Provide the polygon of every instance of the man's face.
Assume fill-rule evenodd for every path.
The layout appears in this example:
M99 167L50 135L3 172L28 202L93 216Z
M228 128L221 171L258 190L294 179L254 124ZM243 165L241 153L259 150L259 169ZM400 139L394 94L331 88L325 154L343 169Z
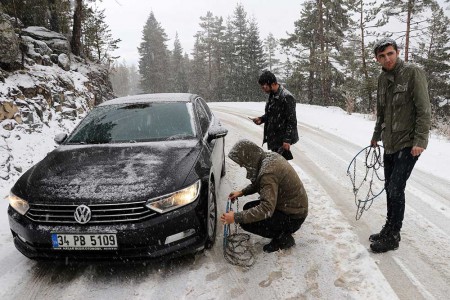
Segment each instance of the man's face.
M390 45L383 50L385 51L378 52L376 56L376 59L384 69L389 71L394 69L399 53L398 49L397 52L392 45Z
M265 93L269 94L271 91L272 90L271 85L267 84L263 84L262 86L261 84L261 88Z

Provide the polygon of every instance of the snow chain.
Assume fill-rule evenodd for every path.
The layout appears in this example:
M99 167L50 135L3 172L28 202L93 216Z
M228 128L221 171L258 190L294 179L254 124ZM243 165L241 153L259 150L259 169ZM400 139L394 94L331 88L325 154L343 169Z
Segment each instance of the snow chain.
M374 179L378 179L380 181L384 181L384 175L380 176L379 172L383 172L384 165L383 164L381 150L382 146L375 147L367 146L357 153L350 163L347 170L347 176L349 176L353 187L353 191L355 198L355 203L357 207L356 216L356 220L359 220L363 213L365 211L369 209L373 203L373 200L383 192L384 188L378 193L374 191ZM365 156L364 163L364 169L363 173L365 172L363 179L358 184L356 176L357 168L357 158L363 151ZM364 200L359 199L358 194L365 182L368 182L367 191ZM353 173L349 172L353 165Z
M245 233L238 233L239 226L236 222L234 225L234 233L230 233L230 224L224 225L224 239L223 243L224 253L224 258L231 264L244 267L251 267L255 262L253 250L250 244L250 235ZM227 200L226 212L232 210L231 205L232 205L231 200ZM239 212L239 202L236 197L236 212Z

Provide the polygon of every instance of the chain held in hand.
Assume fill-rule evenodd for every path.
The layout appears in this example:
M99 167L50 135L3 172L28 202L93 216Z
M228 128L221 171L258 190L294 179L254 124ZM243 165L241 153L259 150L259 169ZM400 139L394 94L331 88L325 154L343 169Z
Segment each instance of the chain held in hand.
M240 266L245 267L251 267L255 261L254 257L254 253L249 241L250 239L250 235L245 233L238 233L238 229L239 227L237 223L235 223L234 228L234 233L230 233L230 224L224 224L224 239L223 241L224 257L229 263ZM232 203L230 199L228 199L226 207L226 212L232 211ZM237 197L235 201L236 205L236 211L234 212L239 212L239 202Z
M373 200L383 192L384 188L384 183L381 189L379 182L384 182L383 168L384 168L382 157L382 146L373 147L371 146L367 146L357 153L350 163L347 170L347 176L349 176L353 187L353 191L355 198L355 203L357 207L356 220L359 220L363 213L365 211L369 209L373 203ZM360 199L361 194L362 196L365 199ZM360 180L356 177L359 176ZM349 171L352 169L353 172Z

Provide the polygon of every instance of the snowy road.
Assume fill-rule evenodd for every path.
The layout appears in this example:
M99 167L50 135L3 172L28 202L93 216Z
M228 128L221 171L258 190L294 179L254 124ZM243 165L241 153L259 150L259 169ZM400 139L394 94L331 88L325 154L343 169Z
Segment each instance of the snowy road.
M251 235L251 240L256 256L256 263L248 269L229 265L223 258L221 228L220 224L215 246L212 250L166 262L110 263L106 262L73 264L46 262L36 262L23 257L13 246L5 212L0 219L0 299L235 299L447 299L450 292L450 205L449 182L415 169L407 189L407 208L400 249L384 254L373 254L368 251L370 233L378 231L384 222L385 199L379 198L358 222L354 219L356 210L349 180L345 174L348 163L360 148L349 141L299 123L300 142L293 147L294 158L293 163L306 187L310 201L310 214L301 229L294 235L297 245L289 250L270 254L262 253L262 246L270 240ZM212 106L216 114L230 131L226 139L226 152L238 139L246 138L260 144L262 137L262 127L252 124L245 116L261 115L261 111L246 111L242 114L243 109L227 107L218 103ZM247 184L244 171L227 159L227 173L219 191L219 214L223 212L228 193ZM1 201L0 211L6 212L7 201ZM3 197L10 187L2 187L0 191ZM242 198L240 206L248 199Z
M404 224L402 232L402 241L398 250L384 254L370 254L371 258L377 262L379 268L400 299L447 299L450 289L449 285L450 281L450 222L450 195L449 182L440 178L416 169L409 180L406 193L407 204ZM349 141L311 127L306 124L299 123L300 142L293 147L294 162L330 196L358 238L358 242L368 248L369 244L368 237L372 232L377 232L384 223L385 209L385 197L377 198L370 210L364 213L361 219L356 221L355 216L356 208L350 182L346 175L348 164L361 147L353 144ZM234 124L243 124L242 128L236 128L243 132L253 125L242 118L240 122L229 122L229 115L224 123L229 127ZM238 110L232 111L228 108L216 108L220 111L231 113L235 116L239 116ZM262 111L246 112L251 115L260 115ZM318 201L310 196L310 202ZM309 213L314 215L314 210Z

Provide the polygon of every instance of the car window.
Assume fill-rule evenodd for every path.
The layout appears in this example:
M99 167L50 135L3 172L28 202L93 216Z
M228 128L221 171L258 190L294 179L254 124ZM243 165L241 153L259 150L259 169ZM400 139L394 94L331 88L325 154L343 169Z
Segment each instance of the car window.
M83 143L87 144L156 141L182 139L195 137L195 135L191 120L191 116L185 103L177 102L169 103L145 103L102 106L93 109L69 137L67 143Z
M210 109L206 103L202 98L198 98L198 101L200 104L205 110L208 116L209 120L211 120L212 114Z
M204 134L202 135L206 134L207 131L209 127L210 121L210 116L203 106L199 99L197 99L196 102L196 111L199 121L202 133Z

